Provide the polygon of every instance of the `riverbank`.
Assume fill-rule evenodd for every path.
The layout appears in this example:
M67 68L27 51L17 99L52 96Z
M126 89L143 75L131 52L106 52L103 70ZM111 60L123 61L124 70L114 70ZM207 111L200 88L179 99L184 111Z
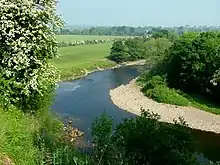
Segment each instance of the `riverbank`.
M146 64L146 60L144 59L145 60L140 60L128 62L126 62L119 64L112 62L110 63L106 62L106 64L102 63L102 62L106 61L104 60L98 64L93 64L93 66L89 68L88 67L81 69L77 72L73 72L71 75L67 76L63 76L63 78L61 75L61 79L64 80L70 80L77 79L87 76L87 75L98 71L102 71L105 70L118 68L124 66L140 65L144 65ZM105 60L108 61L110 60Z
M203 111L192 107L186 107L171 105L170 104L158 103L148 98L140 91L140 87L136 86L135 80L132 80L129 84L125 85L122 85L110 91L110 95L113 102L116 105L120 108L127 111L137 115L140 115L141 111L141 108L148 109L152 112L159 114L161 117L160 121L171 123L173 123L173 119L178 119L179 117L183 117L186 122L191 128L218 133L220 133L220 116Z

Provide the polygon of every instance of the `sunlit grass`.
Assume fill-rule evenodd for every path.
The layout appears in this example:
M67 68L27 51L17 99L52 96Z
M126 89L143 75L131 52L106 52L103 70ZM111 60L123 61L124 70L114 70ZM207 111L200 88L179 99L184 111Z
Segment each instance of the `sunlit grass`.
M55 59L51 62L60 70L62 79L70 78L84 74L84 69L89 70L93 70L97 68L97 66L101 68L105 68L110 67L115 65L115 62L111 61L105 58L110 54L110 52L111 44L107 43L103 44L87 45L83 45L75 47L68 47L60 48L60 55L61 55L59 59Z

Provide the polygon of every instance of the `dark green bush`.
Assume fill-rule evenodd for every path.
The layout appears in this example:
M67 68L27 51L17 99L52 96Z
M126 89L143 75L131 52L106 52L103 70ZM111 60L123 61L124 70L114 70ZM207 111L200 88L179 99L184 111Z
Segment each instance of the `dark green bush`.
M121 63L125 61L128 61L130 57L129 56L127 48L124 43L123 41L119 40L117 41L115 41L112 46L111 51L109 58L109 59L114 61L118 63Z
M144 39L139 37L140 38L129 38L125 40L116 40L113 44L111 50L111 52L109 58L110 59L119 63L127 61L132 61L140 59L144 59L145 57L145 44L144 46L145 41Z
M159 76L163 78L164 80L166 76L165 75L164 67L165 63L162 61L160 61L155 64L153 64L151 68L142 74L138 77L137 82L141 85L142 85L149 81L150 79L151 81L151 78L155 76Z
M165 59L166 65L165 69L167 76L167 80L170 86L173 87L184 90L184 91L198 93L208 95L214 98L219 98L220 94L220 88L218 83L215 87L211 82L214 74L220 67L220 33L216 32L207 32L205 33L186 33L175 42L174 43L169 50Z
M158 115L150 113L147 111L143 111L141 116L135 118L125 119L121 124L117 125L115 131L113 132L110 131L112 126L110 120L108 120L103 116L95 122L96 128L93 135L98 135L95 140L99 142L94 145L97 147L96 153L99 157L97 164L104 165L141 165L145 164L150 165L195 165L194 151L191 144L192 140L191 136L187 128L183 127L185 126L184 122L174 124L170 124L158 122L160 118Z
M152 89L159 85L164 85L165 87L166 83L165 81L162 77L158 76L154 76L153 78L152 76L151 80L149 76L146 80L145 78L146 82L146 83L142 90L144 92L145 92L150 89Z

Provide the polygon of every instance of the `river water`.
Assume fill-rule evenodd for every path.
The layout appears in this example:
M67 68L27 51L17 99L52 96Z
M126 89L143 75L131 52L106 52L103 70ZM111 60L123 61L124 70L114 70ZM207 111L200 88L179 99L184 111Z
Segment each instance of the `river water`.
M124 117L129 117L134 115L128 112L122 110L113 104L111 100L109 95L109 91L114 88L123 84L127 84L131 80L140 75L147 68L144 66L127 66L110 70L106 70L101 72L96 72L89 75L78 80L66 81L60 83L59 86L53 107L52 108L54 112L60 116L63 121L70 120L74 121L74 126L85 132L85 139L87 140L91 139L91 126L93 121L104 112L109 116L114 119L114 124L121 122ZM195 146L199 152L203 154L208 159L216 161L216 160L220 160L220 135L212 133L204 132L196 130L192 130L194 136L196 141L197 142ZM203 159L203 156L200 157Z

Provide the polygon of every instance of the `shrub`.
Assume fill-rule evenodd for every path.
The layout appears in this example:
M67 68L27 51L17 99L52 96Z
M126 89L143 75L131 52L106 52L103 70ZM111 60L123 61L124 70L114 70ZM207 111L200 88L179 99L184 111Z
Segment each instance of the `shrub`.
M39 154L35 163L38 164L44 164L63 165L88 165L90 161L89 156L84 155L77 151L74 144L66 139L65 138L65 132L63 131L64 125L59 119L58 117L50 113L45 108L45 111L41 111L38 115L38 120L40 124L39 127L38 131L35 135L34 137L34 141L35 147L39 150Z
M173 105L188 106L189 104L189 100L183 96L182 96L180 92L172 88L169 88L164 78L160 76L151 76L152 72L149 72L145 74L143 79L140 81L142 81L144 85L142 89L142 92L148 97L160 103L175 104Z
M143 59L144 57L144 43L142 39L140 38L135 38L133 39L129 39L125 40L125 43L124 43L127 48L128 48L129 60L132 61L140 59Z
M74 147L73 144L61 144L54 146L52 149L52 151L50 151L46 148L48 147L47 145L44 149L42 145L41 152L41 159L38 159L37 164L43 164L62 165L89 165L90 163L89 156L88 158L84 155L79 153ZM42 142L42 144L46 144L44 143Z
M165 87L166 83L165 81L162 77L158 76L155 76L151 78L150 75L147 77L145 77L146 84L145 85L143 89L142 87L142 91L145 92L150 89L152 89L159 85L164 85Z
M176 105L183 106L188 106L190 102L189 101L188 99L180 95L176 90L171 88L171 89L164 85L157 85L155 88L146 90L144 94L150 98L160 103L164 103Z
M121 124L117 125L115 131L111 132L109 128L111 127L111 122L105 122L109 119L103 119L103 117L97 120L99 124L95 126L99 128L98 130L98 135L105 135L103 136L97 136L99 141L105 141L107 136L108 142L104 145L101 143L94 144L101 149L96 150L101 157L97 160L103 160L97 162L97 164L104 165L138 165L142 164L155 165L161 164L170 165L195 165L194 151L191 144L192 140L191 136L189 132L184 126L186 126L183 121L175 124L170 124L158 122L160 118L158 115L143 110L142 115L135 118L125 119ZM95 135L97 130L97 129L93 131ZM109 144L108 148L105 147Z
M103 114L93 122L92 127L92 132L94 147L94 156L96 161L100 163L97 164L103 163L101 164L108 164L112 157L115 153L112 153L113 147L113 145L112 140L111 142L113 127L112 129L113 120L112 120L104 114Z
M153 63L158 62L163 59L165 55L167 50L169 49L172 44L168 39L163 38L160 38L156 39L151 39L145 43L145 52L144 54L145 58L151 59L150 60L150 62Z
M109 59L114 61L118 63L121 63L125 61L128 61L130 57L129 56L127 48L124 43L123 41L119 40L117 41L115 41L112 46L111 51L109 58Z

